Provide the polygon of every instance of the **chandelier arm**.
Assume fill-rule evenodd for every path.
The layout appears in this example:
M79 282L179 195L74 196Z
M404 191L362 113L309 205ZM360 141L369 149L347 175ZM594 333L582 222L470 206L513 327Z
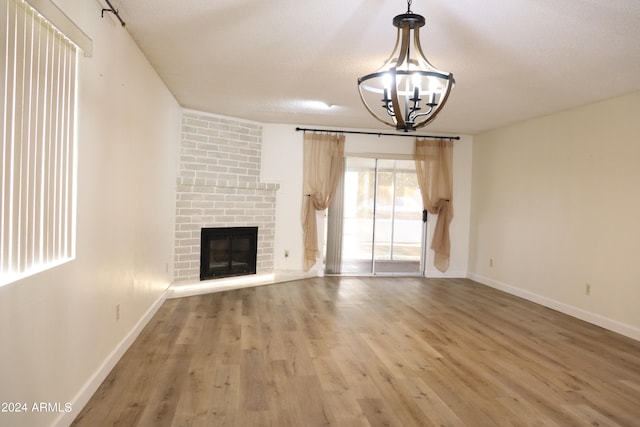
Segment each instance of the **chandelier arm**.
M435 119L445 104L452 90L454 81L453 76L449 72L449 82L447 86L447 89L438 106L427 120L421 123L417 126L415 126L415 129L421 128L430 123Z
M401 26L401 37L400 54L394 67L390 70L392 79L391 86L391 100L397 128L406 128L406 120L408 118L403 117L403 110L400 106L398 97L397 78L397 66L407 60L407 54L409 50L410 34L408 22L403 22Z
M430 113L431 109L425 113L416 113L422 109L420 105L421 97L420 99L419 89L416 85L414 88L414 93L413 97L408 100L413 102L413 106L407 113L408 120L415 123L415 118Z
M368 112L377 120L386 125L395 127L395 123L391 121L386 121L379 117L370 107L366 101L362 91L362 84L363 80L359 78L358 85L358 89L361 100L363 103Z
M433 110L434 107L431 105L429 105L429 109L425 112L423 113L419 113L413 114L412 119L415 123L415 120L416 118L429 115Z
M419 34L419 27L414 28L414 43L415 47L417 50L417 56L426 62L430 67L435 69L435 68L428 60L425 54L423 53L420 41Z
M409 51L410 33L409 22L402 22L401 27L402 28L398 27L401 32L401 39L400 54L394 67L393 66L394 72L399 64L402 64L406 59L408 62L409 58L407 56Z
M396 62L397 63L394 59L394 55L401 41L401 33L402 29L398 26L397 31L396 40L391 54L383 64L384 65L380 68L382 69L386 68L390 69L393 63L394 66Z
M388 115L392 117L395 117L395 112L394 114L393 106L388 104L390 103L388 102L387 102L384 108L386 109Z

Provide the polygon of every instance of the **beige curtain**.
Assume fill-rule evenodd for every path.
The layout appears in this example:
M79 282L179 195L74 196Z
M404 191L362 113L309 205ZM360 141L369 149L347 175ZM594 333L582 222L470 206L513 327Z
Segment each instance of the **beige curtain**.
M304 160L302 222L303 228L304 254L303 269L308 272L314 265L319 254L317 234L316 210L326 210L336 190L337 183L343 171L344 143L345 139L344 135L337 135L313 133L304 133Z
M431 246L435 254L434 265L440 272L445 272L449 268L450 246L449 225L453 217L452 195L452 160L453 142L449 140L423 140L417 139L414 156L419 185L423 202L423 208L430 213L438 215Z

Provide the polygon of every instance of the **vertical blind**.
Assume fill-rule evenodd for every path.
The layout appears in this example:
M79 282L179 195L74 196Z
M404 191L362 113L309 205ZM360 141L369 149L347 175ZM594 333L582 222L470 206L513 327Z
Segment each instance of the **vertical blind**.
M1 192L0 231L2 242L0 248L0 286L32 273L57 265L75 256L75 149L74 144L77 47L22 0L0 0L0 26L7 35L0 40L0 56L2 60L0 72L0 120L2 124L0 138Z

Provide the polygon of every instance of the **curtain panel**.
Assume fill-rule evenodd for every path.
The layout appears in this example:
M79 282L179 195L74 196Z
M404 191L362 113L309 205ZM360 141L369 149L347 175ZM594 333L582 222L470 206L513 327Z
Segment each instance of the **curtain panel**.
M450 243L449 226L453 216L452 160L453 144L452 140L438 140L416 139L414 157L416 164L416 170L423 203L423 209L432 214L437 215L437 219L431 246L435 254L434 265L439 271L444 272L448 269L450 257Z
M304 250L303 271L308 271L315 265L319 252L318 245L316 211L326 210L336 190L337 184L343 172L344 143L345 139L344 135L338 135L314 133L304 133L303 174L303 196L302 217Z

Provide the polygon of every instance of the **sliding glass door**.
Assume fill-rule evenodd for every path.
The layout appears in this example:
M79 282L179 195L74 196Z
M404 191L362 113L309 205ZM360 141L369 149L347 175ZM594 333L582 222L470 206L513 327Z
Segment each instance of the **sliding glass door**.
M399 160L360 158L346 158L343 186L337 197L343 206L329 208L329 221L341 225L333 227L334 232L341 232L341 239L339 251L339 261L329 273L354 274L420 274L423 270L423 247L424 235L422 219L422 205L416 177L414 160ZM328 250L332 247L330 243L333 239L330 232ZM335 215L340 215L340 221L336 221ZM327 253L327 259L331 258L333 254Z

